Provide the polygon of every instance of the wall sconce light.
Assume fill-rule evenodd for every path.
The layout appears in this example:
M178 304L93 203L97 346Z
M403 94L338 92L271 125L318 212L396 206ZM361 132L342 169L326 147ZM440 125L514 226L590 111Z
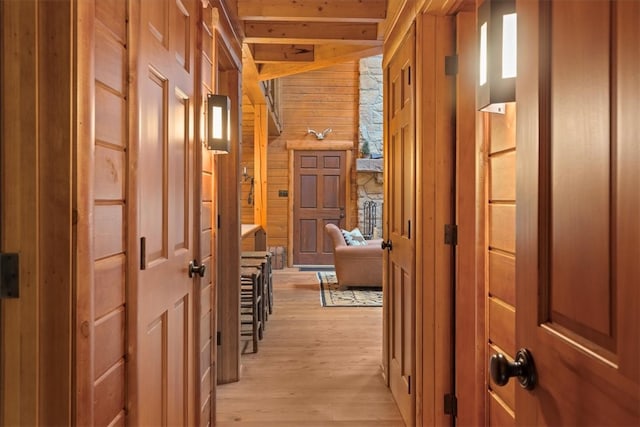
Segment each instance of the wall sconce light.
M247 202L250 206L254 206L254 177L248 174L246 166L243 166L242 171L243 181L245 182L249 181L250 183L250 190L248 195Z
M207 139L206 137L207 149L216 154L229 154L231 138L231 125L230 98L222 95L207 94Z
M477 108L482 111L495 112L504 114L505 110L504 103L515 101L515 81L517 73L517 17L515 7L515 0L485 0L478 11L479 69L479 78L477 92Z

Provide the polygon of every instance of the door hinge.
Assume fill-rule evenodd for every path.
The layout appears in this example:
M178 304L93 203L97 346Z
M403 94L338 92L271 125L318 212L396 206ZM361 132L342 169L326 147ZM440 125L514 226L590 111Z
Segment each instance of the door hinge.
M2 253L0 256L0 298L19 298L19 255L16 253Z
M145 270L146 268L146 237L141 237L140 240L140 270Z
M457 397L453 394L449 393L444 395L444 413L448 415L457 416Z
M221 227L221 217L219 213L217 216L217 228L220 229Z
M457 225L453 224L445 224L444 233L444 243L448 245L457 245L458 240L457 235L458 234L457 229Z
M450 76L454 76L458 74L458 56L456 55L453 55L449 56L445 56L445 75Z
M221 339L221 331L217 331L216 334L216 345L220 345Z

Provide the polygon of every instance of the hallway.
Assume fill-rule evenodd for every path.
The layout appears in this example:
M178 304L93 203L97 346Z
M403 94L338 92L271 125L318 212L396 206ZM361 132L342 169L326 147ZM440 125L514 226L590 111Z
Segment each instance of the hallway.
M217 386L217 426L225 426L404 426L403 422L389 390L385 387L381 373L382 321L382 308L325 308L320 305L318 286L314 272L299 272L295 269L274 270L274 312L267 323L267 328L257 354L246 354L242 356L241 382Z

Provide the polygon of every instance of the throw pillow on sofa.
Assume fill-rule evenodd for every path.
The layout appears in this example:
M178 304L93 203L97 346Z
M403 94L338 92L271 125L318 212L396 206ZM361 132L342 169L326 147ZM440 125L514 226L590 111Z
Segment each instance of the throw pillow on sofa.
M358 228L354 228L353 230L349 231L341 229L343 236L347 245L352 246L358 246L367 244L362 234Z

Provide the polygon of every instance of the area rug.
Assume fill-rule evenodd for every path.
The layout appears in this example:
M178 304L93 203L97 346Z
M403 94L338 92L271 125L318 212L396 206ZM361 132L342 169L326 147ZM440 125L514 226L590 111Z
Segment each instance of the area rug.
M382 307L382 288L360 287L351 287L340 290L338 285L335 272L317 272L317 277L320 283L320 296L322 306L329 307Z

